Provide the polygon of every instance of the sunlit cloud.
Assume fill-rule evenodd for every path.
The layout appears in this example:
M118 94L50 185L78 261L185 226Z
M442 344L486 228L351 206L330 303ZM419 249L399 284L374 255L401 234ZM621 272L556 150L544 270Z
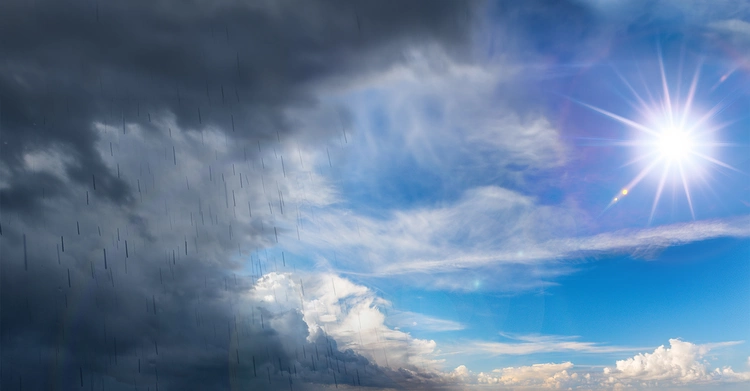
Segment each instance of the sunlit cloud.
M717 349L742 344L744 341L736 341L699 345L677 339L669 339L670 347L659 346L651 353L645 353L623 360L618 360L615 367L608 367L603 370L607 383L614 384L621 382L627 384L633 382L666 382L676 384L702 383L709 382L732 381L741 380L749 375L745 373L736 373L728 367L711 370L708 362L703 359L708 352Z
M409 333L390 326L408 318L426 322L428 328L458 328L457 323L413 313L404 315L396 313L394 320L384 311L392 305L370 289L333 274L321 273L294 274L290 273L270 273L260 279L248 294L251 299L260 303L275 315L298 310L307 326L307 340L311 342L321 338L333 338L341 352L351 350L367 358L378 365L395 369L404 368L437 370L440 361L436 356L436 341L415 338ZM274 327L284 327L283 323Z

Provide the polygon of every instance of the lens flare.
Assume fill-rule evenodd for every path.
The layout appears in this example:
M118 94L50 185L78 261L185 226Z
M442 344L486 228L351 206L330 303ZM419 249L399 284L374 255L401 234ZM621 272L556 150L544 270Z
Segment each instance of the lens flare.
M644 118L638 119L631 119L573 99L577 103L638 131L639 137L617 144L632 147L637 147L640 155L628 164L647 161L644 168L612 198L605 211L622 200L646 177L654 171L660 172L658 183L648 222L651 223L668 177L672 176L681 183L692 218L696 219L691 194L691 175L699 171L705 163L737 171L737 169L711 156L712 147L719 145L710 140L710 136L727 125L715 126L710 125L711 120L730 103L724 100L704 113L698 113L693 110L693 103L696 93L701 69L700 64L696 69L684 100L678 96L672 97L660 51L658 57L661 80L661 102L655 103L653 97L656 95L647 89L645 96L649 98L650 104L636 90L627 79L618 73L620 79L637 101L636 110Z

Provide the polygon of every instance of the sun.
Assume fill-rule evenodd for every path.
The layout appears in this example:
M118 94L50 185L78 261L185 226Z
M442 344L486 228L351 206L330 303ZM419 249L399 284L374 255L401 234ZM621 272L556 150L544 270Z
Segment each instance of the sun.
M662 130L660 137L658 139L657 148L663 159L670 161L680 161L690 157L695 143L690 134L682 129L672 127Z
M673 177L680 183L693 220L695 216L691 194L692 180L691 174L698 172L706 163L736 171L737 169L712 156L713 147L719 144L712 141L711 136L727 125L713 126L710 121L727 106L727 101L721 102L705 112L699 112L693 109L693 101L696 96L701 66L696 67L686 97L672 96L664 68L663 61L660 54L658 56L661 79L661 100L656 102L654 98L655 94L647 90L645 95L639 94L636 90L623 76L617 74L636 100L634 106L641 118L631 119L573 99L577 103L606 116L637 131L637 137L631 140L624 140L615 144L636 148L637 157L625 165L645 162L643 169L612 198L605 211L622 201L646 177L653 174L658 175L657 186L649 217L650 225L668 178ZM643 96L649 97L648 103Z

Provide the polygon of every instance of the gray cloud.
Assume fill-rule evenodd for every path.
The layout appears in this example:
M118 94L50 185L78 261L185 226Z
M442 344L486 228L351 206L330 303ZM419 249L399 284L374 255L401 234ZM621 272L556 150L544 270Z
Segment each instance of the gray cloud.
M246 144L287 136L293 131L283 113L286 108L316 106L314 87L328 77L344 78L383 67L400 59L400 50L407 45L427 41L438 41L458 51L467 36L467 12L467 5L448 2L415 2L403 7L396 2L364 3L326 1L299 3L289 2L257 2L251 3L195 1L185 5L177 2L3 2L0 19L0 49L4 54L0 84L2 104L2 161L10 167L12 188L22 188L19 166L25 152L58 144L68 147L74 160L65 166L72 180L92 185L95 175L99 193L116 202L132 202L132 190L108 171L94 149L97 136L91 127L92 120L103 122L115 130L126 131L126 124L138 124L150 129L153 119L167 112L175 114L177 126L195 131L214 124ZM25 187L24 202L9 189L2 192L5 207L32 207L34 199L41 197L42 189ZM56 191L61 186L50 183L48 191Z
M294 217L281 203L299 204L291 177L305 174L290 160L278 155L294 140L307 148L338 133L348 114L319 102L319 96L329 83L342 83L399 61L404 48L429 42L457 55L465 50L472 6L458 2L415 1L411 3L323 1L307 2L161 1L153 2L13 1L0 4L0 212L0 346L0 388L5 389L140 389L289 389L316 389L334 383L397 388L419 384L426 375L383 368L350 351L340 352L332 338L306 341L307 329L299 312L269 313L260 303L242 298L260 272L293 267L293 260L282 263L262 250L291 235ZM305 118L288 116L289 111L304 112L317 123L298 126Z

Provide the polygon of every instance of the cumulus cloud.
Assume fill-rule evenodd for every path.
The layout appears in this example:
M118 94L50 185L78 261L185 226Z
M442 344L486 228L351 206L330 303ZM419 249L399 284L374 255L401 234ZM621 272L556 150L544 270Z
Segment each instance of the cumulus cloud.
M445 374L446 381L450 380L462 383L463 387L472 387L468 389L485 389L487 385L495 389L566 389L586 387L590 389L597 387L594 378L590 373L581 373L570 371L575 367L570 361L561 363L548 363L534 364L529 366L507 367L493 370L489 372L482 372L476 373L470 370L466 366L462 365Z
M577 374L573 374L573 378L567 371L572 368L573 364L568 362L557 364L552 363L542 364L535 364L531 366L517 367L510 367L494 370L492 375L479 375L479 382L484 383L495 383L507 385L519 385L524 386L541 385L552 388L560 388L563 382L577 378Z
M660 346L652 353L639 354L629 359L617 361L615 370L605 369L605 374L617 373L623 377L644 380L663 380L668 379L680 382L688 382L708 379L708 372L705 364L699 360L711 349L676 339L670 339L670 348Z
M489 384L500 389L580 389L595 390L626 389L662 389L666 387L689 387L686 389L712 389L750 381L750 372L736 372L729 366L712 369L706 358L707 352L726 347L737 345L742 342L724 342L699 345L677 339L670 339L670 347L659 346L651 353L643 353L627 359L617 361L615 367L605 367L603 371L592 371L591 367L574 365L570 362L533 364L528 366L498 368L488 372L475 372L463 365L443 374L445 383L453 382L468 387L480 387L484 384ZM521 338L539 340L540 336L521 337Z
M639 384L658 384L659 382L669 384L698 384L702 383L740 380L748 378L746 373L735 373L729 366L722 369L716 368L713 372L710 368L710 364L705 358L706 354L713 349L740 344L742 341L699 345L677 339L669 339L670 347L659 346L651 353L642 353L628 359L616 361L616 367L608 367L604 369L604 374L608 383Z
M299 309L308 328L308 340L313 341L321 337L332 338L342 351L350 350L370 360L380 366L395 369L404 368L436 371L439 361L435 359L436 345L434 341L413 338L410 334L388 326L384 309L390 306L388 302L379 297L370 289L333 274L310 274L294 282L292 275L271 273L263 277L254 288L252 292L253 297L275 313ZM441 319L433 319L440 325Z
M295 381L322 384L330 381L335 371L339 382L378 388L389 387L400 389L433 389L460 385L465 380L442 370L442 360L437 359L438 349L435 341L415 338L409 333L390 327L384 309L392 305L376 295L371 289L335 275L323 273L280 273L272 272L259 278L254 286L242 295L245 305L251 305L254 309L243 311L244 317L250 316L254 323L278 333L290 367L295 366L303 371L292 375ZM285 372L273 366L271 371ZM425 317L418 314L410 314L416 318Z

